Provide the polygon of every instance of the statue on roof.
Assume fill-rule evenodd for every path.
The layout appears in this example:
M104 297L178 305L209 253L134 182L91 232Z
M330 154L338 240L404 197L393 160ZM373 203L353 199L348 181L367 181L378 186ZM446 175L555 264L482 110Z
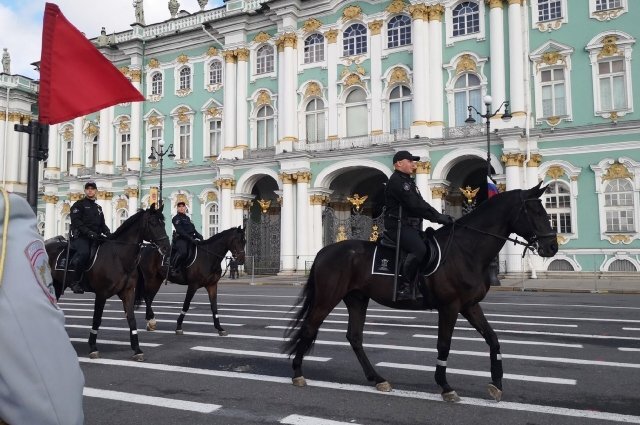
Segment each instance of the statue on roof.
M136 23L141 25L145 25L144 13L143 4L143 0L133 0L133 7L134 7Z
M168 4L169 9L171 16L171 18L175 18L177 15L178 9L179 11L180 3L176 0L170 0Z
M198 0L198 3L200 7L201 12L202 11L204 11L206 6L207 6L208 2L208 0Z
M11 73L10 68L10 63L11 61L9 53L7 48L4 48L3 51L2 59L2 63L3 73L9 74Z

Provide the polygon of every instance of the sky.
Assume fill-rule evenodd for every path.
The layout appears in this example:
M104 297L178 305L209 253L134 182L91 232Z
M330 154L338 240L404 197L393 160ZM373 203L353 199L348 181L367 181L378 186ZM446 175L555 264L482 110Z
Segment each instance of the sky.
M11 59L11 74L19 74L38 80L38 74L30 64L40 59L43 14L45 6L45 0L0 0L0 55L3 48L8 48ZM99 35L101 28L105 27L108 34L128 30L135 19L133 4L133 0L49 0L57 5L68 20L89 38L93 38ZM171 17L168 7L168 0L144 0L144 9L145 21L147 25L167 20ZM192 13L200 10L197 0L178 0L180 4L180 9ZM223 0L209 0L206 10L222 5Z

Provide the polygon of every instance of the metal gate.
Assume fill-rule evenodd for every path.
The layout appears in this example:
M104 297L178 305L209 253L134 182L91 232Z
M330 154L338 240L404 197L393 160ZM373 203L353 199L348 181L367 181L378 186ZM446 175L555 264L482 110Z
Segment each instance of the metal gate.
M247 255L245 265L245 269L247 273L253 273L257 275L276 275L280 270L280 216L265 213L261 213L258 218L249 218L247 225Z
M336 242L349 239L364 240L376 240L380 234L384 231L383 215L374 218L357 211L353 210L347 218L340 219L334 209L330 207L326 207L323 212L322 218L323 226L323 246Z

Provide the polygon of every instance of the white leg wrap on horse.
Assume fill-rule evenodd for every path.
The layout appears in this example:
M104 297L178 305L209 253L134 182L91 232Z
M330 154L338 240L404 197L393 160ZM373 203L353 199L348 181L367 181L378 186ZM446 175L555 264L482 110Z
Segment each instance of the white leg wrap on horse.
M95 334L96 336L98 334L98 330L92 329L90 331L91 334Z
M502 359L502 358L501 354L497 354L496 359L501 361Z
M218 319L218 315L216 313L214 316L215 319Z
M133 335L137 335L138 331L137 333L137 330L132 330L131 333Z
M437 360L436 365L439 366L447 367L447 361Z
M185 315L188 313L185 311L181 311L181 315Z

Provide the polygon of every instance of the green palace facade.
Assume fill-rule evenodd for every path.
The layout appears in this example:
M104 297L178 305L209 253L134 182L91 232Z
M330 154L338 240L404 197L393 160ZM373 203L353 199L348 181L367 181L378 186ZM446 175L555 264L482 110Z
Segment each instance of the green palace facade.
M402 148L422 157L415 177L422 194L435 207L457 218L486 198L487 167L501 190L528 188L542 181L550 186L544 200L560 244L559 255L546 260L522 254L521 248L507 244L500 255L500 273L512 276L527 274L558 276L568 273L631 275L640 271L640 114L633 103L640 89L636 26L640 18L640 4L627 0L346 1L232 0L210 10L203 1L199 12L178 11L174 1L169 2L166 22L146 23L138 16L130 31L110 34L104 30L93 42L144 94L146 102L119 105L50 128L50 158L44 165L39 219L46 238L67 232L69 204L82 196L82 185L89 177L98 183L99 199L113 228L138 208L147 206L160 182L159 158L149 159L152 149L172 148L176 158L163 157L162 193L167 215L175 213L175 202L184 199L197 226L206 237L231 226L246 225L248 265L256 273L303 273L323 245L347 238L374 239L380 232L384 184L392 171L391 157ZM484 114L489 101L490 125L474 111ZM10 159L5 168L20 163Z

